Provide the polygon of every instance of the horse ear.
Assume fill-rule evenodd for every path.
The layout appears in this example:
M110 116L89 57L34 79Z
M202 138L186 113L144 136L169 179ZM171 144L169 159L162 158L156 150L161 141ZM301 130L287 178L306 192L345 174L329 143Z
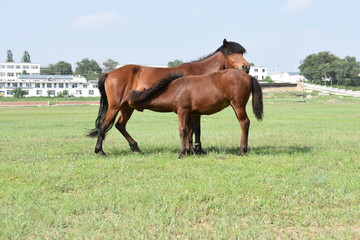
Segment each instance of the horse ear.
M223 43L223 47L226 48L228 43L226 39L227 38L224 38Z

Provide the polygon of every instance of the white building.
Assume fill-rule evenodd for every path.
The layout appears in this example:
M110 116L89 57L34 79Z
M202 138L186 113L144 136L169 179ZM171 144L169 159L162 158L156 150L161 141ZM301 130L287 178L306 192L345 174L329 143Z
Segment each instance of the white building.
M0 63L0 80L1 82L14 81L16 80L18 75L24 74L26 71L26 74L35 75L39 75L40 73L40 64L28 63L27 63L26 63L4 62L6 63Z
M26 97L41 96L55 96L66 93L70 96L82 97L95 96L100 96L97 86L97 80L93 80L87 81L85 78L68 75L40 75L40 64L28 63L23 63L7 62L5 63L0 63L0 96L11 97L13 96L13 90L16 88L20 88L27 92ZM30 75L21 75L25 73Z
M291 82L295 83L296 82L302 82L307 81L305 77L301 75L297 72L280 72L282 73L275 72L277 73L273 73L269 74L269 77L275 82Z
M249 74L256 78L258 80L263 80L268 76L268 72L267 67L257 66L251 66Z
M27 92L26 97L55 96L62 94L66 94L70 96L81 97L100 96L99 91L97 87L97 80L88 81L83 77L77 77L70 75L18 75L15 80L8 81L4 81L0 80L0 95L7 97L13 97L13 90L16 88L20 88Z

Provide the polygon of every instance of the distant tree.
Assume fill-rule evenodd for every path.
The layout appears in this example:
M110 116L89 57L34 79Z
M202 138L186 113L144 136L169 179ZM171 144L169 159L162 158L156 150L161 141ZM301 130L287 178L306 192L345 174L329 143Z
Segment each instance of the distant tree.
M106 60L108 61L103 62L104 67L103 71L104 69L104 72L110 72L116 69L116 68L119 64L119 63L111 59Z
M326 51L315 54L312 54L306 57L301 63L299 67L300 73L308 79L308 80L317 84L322 84L324 79L330 79L332 84L338 85L355 86L360 86L360 63L356 61L356 58L348 56L342 59L327 51Z
M6 62L14 62L13 57L12 51L11 50L7 50L7 57Z
M51 64L46 68L41 68L40 70L40 74L45 75L73 75L72 66L70 63L63 61L59 61L59 62L55 64Z
M68 90L63 90L62 92L58 92L57 95L57 96L61 98L66 97L64 98L69 97L69 95Z
M53 64L51 64L47 67L43 68L40 69L40 74L43 75L55 75L55 70Z
M69 63L64 61L60 61L52 66L56 75L72 75L73 73L72 69L72 65Z
M27 91L23 90L20 88L15 88L13 91L13 96L16 98L23 98L26 94L27 96Z
M23 70L21 74L22 75L31 75L25 70Z
M177 59L173 61L169 61L167 65L169 66L167 67L176 67L184 63L182 62L184 61Z
M262 80L269 83L273 83L274 82L270 76L266 76L264 80Z
M76 63L77 66L75 70L75 75L79 75L84 76L87 80L94 79L98 78L99 76L102 72L102 70L98 64L95 60L89 60L87 57L79 62Z
M29 53L25 50L23 56L21 60L21 62L30 63L31 63L31 61Z

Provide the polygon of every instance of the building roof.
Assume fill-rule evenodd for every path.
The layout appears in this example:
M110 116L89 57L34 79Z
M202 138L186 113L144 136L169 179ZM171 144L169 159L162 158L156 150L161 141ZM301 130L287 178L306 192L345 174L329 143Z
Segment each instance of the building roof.
M48 79L71 79L69 80L73 79L73 76L71 75L19 75L19 79L45 79L43 80Z

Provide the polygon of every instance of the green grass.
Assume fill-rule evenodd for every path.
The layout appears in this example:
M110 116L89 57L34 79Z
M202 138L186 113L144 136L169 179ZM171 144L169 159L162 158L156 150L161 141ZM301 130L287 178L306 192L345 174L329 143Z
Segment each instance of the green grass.
M360 104L360 98L320 97L303 101L292 94L265 94L265 120L258 123L253 116L250 103L248 110L251 121L249 144L250 152L242 157L235 157L239 143L240 130L234 114L230 108L211 116L204 116L202 120L202 141L208 156L189 156L182 160L177 160L180 143L177 130L177 118L175 114L164 114L147 111L141 113L135 112L128 125L128 130L138 142L142 151L141 155L131 153L127 143L114 127L109 132L103 148L110 155L106 158L97 157L93 152L95 140L85 137L87 130L92 128L98 110L96 106L38 107L12 107L0 108L1 135L0 140L0 239L360 239L360 233Z
M26 97L22 98L8 97L0 97L0 102L24 102L43 101L49 101L50 105L52 105L56 104L56 101L97 101L101 98L99 97L67 97L63 98L59 97Z

